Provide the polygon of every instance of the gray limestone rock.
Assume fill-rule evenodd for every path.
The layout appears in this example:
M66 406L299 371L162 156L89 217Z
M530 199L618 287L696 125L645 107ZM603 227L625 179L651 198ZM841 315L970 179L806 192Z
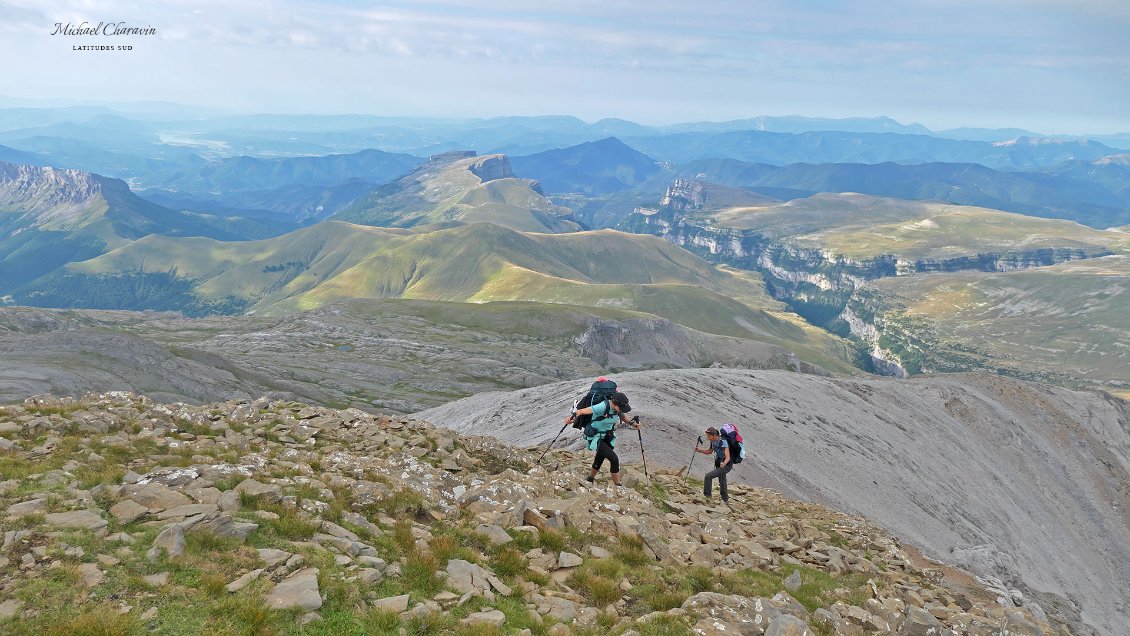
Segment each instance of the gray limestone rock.
M476 527L476 532L485 535L493 544L498 545L507 543L513 540L511 536L502 528L496 525L489 525L481 524Z
M100 511L93 509L67 512L46 514L45 521L50 524L68 528L74 528L85 529L95 531L105 529L109 523L101 517Z
M139 504L155 511L160 511L192 504L192 500L187 496L174 490L165 484L150 482L151 483L129 485L122 487L121 496L125 499L130 499Z
M172 524L161 531L154 540L153 547L155 549L165 550L170 557L178 557L183 555L185 547L184 531L182 526L178 524Z
M233 593L240 591L249 585L261 575L265 571L262 569L258 569L247 572L225 586L226 591Z
M47 504L47 499L44 497L10 505L6 510L8 517L19 517L34 514L46 514L48 509Z
M373 603L373 608L379 610L398 614L408 610L410 596L406 594L397 596L383 598L378 600Z
M910 607L907 612L905 621L902 627L898 632L899 636L935 636L940 633L944 626L940 621L925 610L917 607Z
M105 575L95 563L83 563L78 566L78 570L80 575L80 581L86 587L94 587L105 581Z
M765 636L807 636L809 632L807 624L801 619L789 614L782 614L772 618L764 632Z
M787 590L794 592L801 586L801 576L799 570L794 570L783 582L783 584Z
M264 599L264 604L273 609L285 609L296 607L311 611L319 609L322 604L317 576L320 571L316 568L307 568L296 573L278 584Z
M111 507L109 511L118 523L124 525L131 523L149 512L147 508L130 499L126 499L118 502Z
M491 610L473 613L469 615L461 621L464 624L474 626L502 627L506 620L506 616L502 611L496 610Z

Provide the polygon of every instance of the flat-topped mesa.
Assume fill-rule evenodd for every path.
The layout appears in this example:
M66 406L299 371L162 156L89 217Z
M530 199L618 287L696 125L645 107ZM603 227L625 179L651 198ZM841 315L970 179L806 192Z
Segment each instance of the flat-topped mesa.
M429 156L427 163L432 164L442 165L477 156L477 152L473 150L453 150Z
M483 182L506 178L515 178L509 159L505 154L491 154L466 163L467 170L476 176ZM450 151L430 156L423 169L442 167L478 157L477 152L473 150L461 150L459 151Z
M468 167L469 171L476 175L484 182L507 178L515 178L509 159L506 155L499 154L486 156L472 163Z

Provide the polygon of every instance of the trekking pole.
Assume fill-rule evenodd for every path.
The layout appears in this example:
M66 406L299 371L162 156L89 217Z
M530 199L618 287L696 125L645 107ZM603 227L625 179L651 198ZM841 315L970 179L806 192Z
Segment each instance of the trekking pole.
M688 468L685 476L684 485L686 486L689 482L689 478L691 467L693 464L693 460L697 454L698 447L702 444L702 439L701 435L697 437L695 450L693 451L691 459L688 465Z
M639 417L635 416L632 421L637 424L637 428L636 428L639 439L641 450L641 456L645 473L645 476L650 483L650 476L649 476L646 464L646 456L644 451L644 447L642 439L642 433L638 427Z
M537 461L535 465L540 467L540 463L548 451L564 431L569 424L567 422L553 439L542 454Z

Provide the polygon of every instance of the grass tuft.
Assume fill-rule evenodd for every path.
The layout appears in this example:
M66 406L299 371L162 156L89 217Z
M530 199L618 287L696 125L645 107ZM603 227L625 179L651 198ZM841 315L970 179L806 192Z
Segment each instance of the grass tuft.
M46 627L45 636L131 636L145 633L141 626L132 615L123 615L113 608L106 605L100 605L76 616L62 619Z

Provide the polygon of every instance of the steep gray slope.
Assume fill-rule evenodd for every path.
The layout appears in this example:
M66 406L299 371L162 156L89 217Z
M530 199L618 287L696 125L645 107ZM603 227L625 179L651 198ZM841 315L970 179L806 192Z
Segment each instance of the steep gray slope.
M738 423L748 443L749 458L733 472L733 478L864 515L921 547L933 557L1003 581L1043 607L1078 624L1082 633L1130 634L1130 404L1104 394L1074 391L983 374L925 377L912 380L830 378L779 371L688 369L629 373L615 376L645 422L644 437L649 462L686 466L697 435L709 424ZM587 388L584 382L563 382L507 393L480 394L423 412L420 417L459 431L493 435L510 442L527 445L546 444L558 431L572 401ZM639 461L638 437L631 432L621 435L620 452L627 461ZM708 464L700 455L693 471L701 476ZM578 448L577 433L569 429L562 437Z
M170 313L0 307L0 403L42 393L76 397L91 391L123 390L147 393L156 399L197 403L273 393L320 404L412 412L484 391L514 388L585 376L602 368L656 368L720 364L750 368L780 368L827 373L777 345L698 332L667 321L628 312L520 303L465 304L409 300L360 300L284 317L220 316L192 319Z

